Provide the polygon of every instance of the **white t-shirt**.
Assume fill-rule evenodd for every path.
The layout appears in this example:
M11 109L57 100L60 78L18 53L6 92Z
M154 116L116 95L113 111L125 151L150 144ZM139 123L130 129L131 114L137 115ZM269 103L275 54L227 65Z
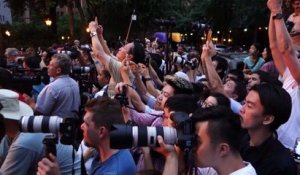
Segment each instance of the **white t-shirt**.
M289 69L286 69L283 75L283 88L290 94L292 101L292 109L290 117L288 121L280 126L277 130L278 136L278 140L286 147L292 150L294 146L297 137L300 137L300 91L300 87L296 81L295 81L290 72Z
M230 175L256 175L256 172L253 166L248 162L243 161L245 162L244 163L246 166L229 174Z

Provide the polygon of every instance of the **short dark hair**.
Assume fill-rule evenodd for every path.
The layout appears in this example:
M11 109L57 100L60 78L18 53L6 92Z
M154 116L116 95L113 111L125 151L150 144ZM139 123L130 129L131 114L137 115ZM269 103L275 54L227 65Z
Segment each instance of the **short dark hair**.
M165 107L169 108L170 111L177 111L184 112L188 114L193 113L197 108L197 99L194 97L190 95L184 94L177 94L168 98L165 103Z
M192 120L195 125L199 122L203 122L208 121L207 134L209 135L212 145L216 145L222 142L226 142L234 153L239 153L240 146L241 130L242 132L239 116L233 112L230 108L223 106L210 106L212 107L204 108L198 108L194 113L192 117Z
M282 84L278 79L277 77L273 77L269 72L267 72L260 70L258 70L251 73L252 74L258 74L258 75L260 79L260 83L269 83L275 85L282 86Z
M109 80L111 77L111 76L110 72L106 69L103 69L101 70L104 75L104 77L108 78Z
M237 69L233 69L229 70L228 74L226 75L231 74L237 77L237 79L235 80L240 81L245 81L244 76L244 74L241 70Z
M71 72L72 62L70 58L67 54L54 54L52 57L52 59L56 59L57 60L57 64L61 69L61 74L64 75L69 74Z
M221 106L219 105L224 106L230 108L230 101L228 97L221 93L217 92L214 92L209 95L210 96L211 96L215 98L216 98L217 102L217 105Z
M132 54L133 56L133 62L137 63L141 63L145 64L145 57L146 57L145 53L145 49L141 43L137 40L136 39L133 43L133 47L129 49L128 54Z
M218 72L219 75L221 79L223 79L225 75L228 68L228 63L226 59L222 57L218 56L220 55L216 55L212 57L212 61L216 61L218 63L216 69L217 70L221 70L221 72Z
M41 58L37 55L32 55L34 56L29 56L24 58L24 61L27 66L31 69L36 69L40 68L40 64Z
M244 100L247 94L247 92L246 83L245 83L242 81L237 81L233 80L235 83L236 84L234 92L238 97L237 97L236 101L241 102Z
M168 75L166 76L165 77L165 82L174 88L174 94L192 94L193 92L193 85L187 80L183 78L175 76Z
M110 130L111 126L114 124L125 124L122 114L121 110L121 106L119 102L115 99L112 99L108 97L98 97L98 98L88 101L86 105L85 106L85 110L93 113L92 120L95 124L96 127L104 126L106 129Z
M274 116L274 120L270 125L270 127L271 131L275 131L280 125L288 121L289 118L291 113L292 105L291 97L290 96L282 87L274 85L267 83L263 83L265 84L254 85L250 90L250 91L254 91L258 93L261 103L264 108L264 115L272 115Z

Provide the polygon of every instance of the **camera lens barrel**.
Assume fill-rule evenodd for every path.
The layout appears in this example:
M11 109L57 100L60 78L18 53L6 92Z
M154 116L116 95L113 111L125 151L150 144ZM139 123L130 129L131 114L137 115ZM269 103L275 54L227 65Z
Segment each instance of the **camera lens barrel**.
M58 133L60 128L60 123L64 122L63 121L63 118L56 116L22 116L20 120L19 121L19 127L21 132L32 132L51 133Z
M113 125L110 134L110 147L116 149L130 148L136 146L148 146L153 147L158 146L157 138L158 134L164 138L164 142L168 144L176 144L177 142L177 134L176 129L168 127L150 127L140 126L120 125Z

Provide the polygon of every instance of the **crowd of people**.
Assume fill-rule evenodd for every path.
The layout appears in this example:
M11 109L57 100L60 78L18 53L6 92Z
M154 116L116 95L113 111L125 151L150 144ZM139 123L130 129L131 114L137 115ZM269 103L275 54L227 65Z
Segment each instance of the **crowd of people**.
M26 49L22 54L16 48L6 48L5 59L0 59L0 173L4 175L32 174L45 175L77 174L100 175L109 174L116 175L183 174L216 175L300 175L300 121L299 117L300 97L300 70L298 37L300 33L300 0L290 0L295 12L287 19L294 24L288 31L282 13L282 0L268 0L267 5L270 11L268 32L269 46L262 46L258 43L253 43L249 49L249 56L244 59L242 67L229 69L227 60L217 55L213 42L208 39L202 48L186 51L183 45L178 45L177 50L171 53L165 52L165 46L156 39L136 40L124 44L116 51L109 48L104 37L104 28L98 23L97 18L89 23L91 46L83 45L76 39L73 44L62 49L54 45L45 52L38 52L31 48ZM65 144L63 137L70 139L71 143ZM112 137L118 131L120 135ZM34 116L28 118L22 116Z

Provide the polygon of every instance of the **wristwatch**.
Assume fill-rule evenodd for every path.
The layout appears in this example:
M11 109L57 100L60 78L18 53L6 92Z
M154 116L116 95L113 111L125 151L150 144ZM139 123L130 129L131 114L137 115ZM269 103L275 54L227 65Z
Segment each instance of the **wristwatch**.
M275 19L283 19L283 17L284 17L282 13L277 13L276 15L272 16L273 21Z
M90 32L90 37L93 37L97 35L97 32Z

